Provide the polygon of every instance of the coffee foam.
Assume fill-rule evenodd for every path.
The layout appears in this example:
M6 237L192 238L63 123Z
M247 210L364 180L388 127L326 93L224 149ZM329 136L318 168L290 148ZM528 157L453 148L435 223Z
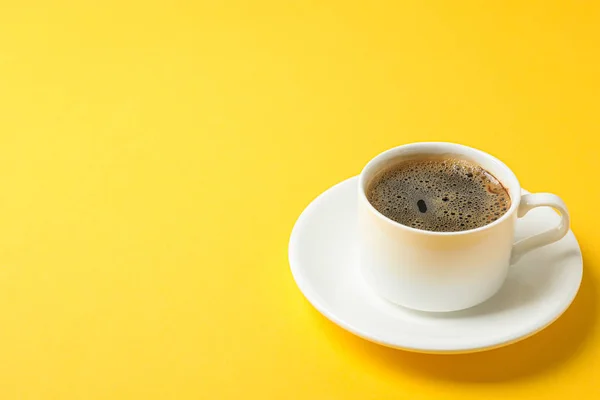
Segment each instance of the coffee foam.
M387 217L397 222L411 227L430 231L447 232L459 231L477 228L488 224L500 218L510 207L511 201L508 192L494 176L475 163L455 158L425 158L405 161L392 165L374 177L368 186L367 193L368 200L376 209Z

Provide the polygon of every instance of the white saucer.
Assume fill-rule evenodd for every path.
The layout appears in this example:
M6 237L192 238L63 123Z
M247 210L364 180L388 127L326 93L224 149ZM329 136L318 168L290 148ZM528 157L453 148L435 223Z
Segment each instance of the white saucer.
M527 254L512 268L507 280L499 293L485 303L467 310L449 313L427 313L410 310L393 304L379 297L362 281L357 263L356 235L357 177L339 183L319 196L301 214L292 231L289 247L289 258L292 272L297 285L311 304L326 317L341 327L363 338L386 346L421 352L447 353L479 351L507 345L535 334L553 322L569 307L579 288L583 272L580 248L572 231L560 241ZM517 225L517 239L555 226L559 221L558 215L549 208L537 208L526 215Z

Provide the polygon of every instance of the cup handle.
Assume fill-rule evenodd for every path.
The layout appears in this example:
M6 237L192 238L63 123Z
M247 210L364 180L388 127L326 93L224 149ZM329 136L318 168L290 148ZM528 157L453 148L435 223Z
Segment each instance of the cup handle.
M538 193L534 194L528 194L522 195L520 204L517 215L520 218L524 216L533 208L544 206L549 206L559 211L561 216L561 220L559 225L546 231L518 241L513 246L511 257L511 264L515 263L525 254L534 249L544 246L562 239L569 232L570 218L566 205L561 198L553 194L547 193Z

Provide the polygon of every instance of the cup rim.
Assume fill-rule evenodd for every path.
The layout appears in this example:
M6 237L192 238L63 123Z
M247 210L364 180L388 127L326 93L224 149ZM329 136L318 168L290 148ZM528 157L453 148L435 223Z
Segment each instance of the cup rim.
M514 212L518 209L521 197L521 186L516 176L510 168L503 162L497 158L481 150L468 146L451 142L414 142L408 144L397 146L378 154L369 161L362 170L359 176L359 197L367 206L370 211L383 221L410 232L430 236L459 236L473 234L483 232L492 228L502 223L511 217ZM511 181L509 185L504 185L505 181L501 181L505 187L510 186L516 190L508 190L511 201L511 206L501 217L494 221L480 227L461 231L449 232L444 232L430 231L411 227L395 221L387 217L377 210L369 201L366 195L365 189L366 187L365 176L373 167L373 165L392 154L404 149L423 147L429 147L433 146L444 147L448 148L448 154L457 153L458 156L464 155L456 151L468 152L480 157L486 158L505 171L503 178L504 180ZM425 150L423 154L428 154ZM495 175L497 179L501 179Z

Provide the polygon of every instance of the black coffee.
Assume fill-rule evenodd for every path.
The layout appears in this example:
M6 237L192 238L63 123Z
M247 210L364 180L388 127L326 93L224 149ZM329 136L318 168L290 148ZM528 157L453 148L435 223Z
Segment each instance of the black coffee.
M397 222L414 228L439 232L453 232L477 228L488 224L499 218L510 208L511 202L508 192L496 178L477 164L461 159L460 158L425 158L405 161L395 164L376 175L369 184L367 190L368 200L380 213Z

